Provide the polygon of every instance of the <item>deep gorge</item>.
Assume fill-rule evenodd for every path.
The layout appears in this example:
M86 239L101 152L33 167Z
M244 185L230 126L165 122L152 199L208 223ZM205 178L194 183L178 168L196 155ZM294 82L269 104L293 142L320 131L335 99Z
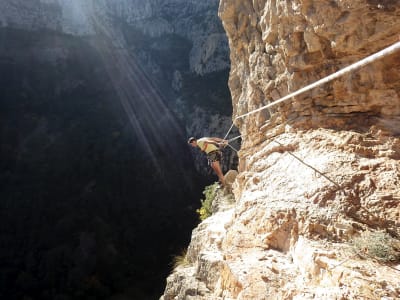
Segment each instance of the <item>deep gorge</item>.
M103 32L97 35L76 35L41 26L28 28L12 15L3 10L9 24L0 28L0 185L0 297L6 299L158 299L165 286L165 278L171 270L173 257L180 254L189 242L191 229L199 222L196 213L203 187L214 180L211 174L199 173L202 166L196 166L192 154L186 144L187 126L195 121L191 115L197 104L192 97L217 99L221 104L211 101L202 107L218 113L220 105L228 116L231 109L227 84L227 67L200 75L190 71L189 56L194 43L181 34L169 33L159 36L153 36L128 23L121 17L113 18L114 30L120 41L114 41ZM171 85L174 72L180 71L182 79L176 83L183 88L175 91ZM48 18L60 18L59 8L56 3L50 10ZM22 17L25 4L5 1L1 5L18 5ZM191 100L182 110L175 104L179 97L183 102ZM203 89L212 81L214 88L208 92ZM205 12L216 17L217 11L208 11L206 6Z

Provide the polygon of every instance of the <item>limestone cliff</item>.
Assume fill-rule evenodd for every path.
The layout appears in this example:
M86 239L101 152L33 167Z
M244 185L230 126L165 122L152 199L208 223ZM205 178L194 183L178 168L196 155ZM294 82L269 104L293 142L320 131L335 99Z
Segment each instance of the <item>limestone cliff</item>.
M123 21L141 31L144 35L156 38L162 36L175 34L187 38L193 45L189 58L190 70L199 74L204 74L229 68L228 53L226 36L222 29L216 13L218 0L198 1L171 0L165 1L156 0L148 1L135 0L131 1L123 0L112 1L100 0L75 1L53 0L34 0L30 1L12 0L2 0L0 4L0 27L14 27L33 30L47 29L80 36L90 36L98 33L99 24L115 26L115 20Z
M149 1L135 0L76 0L72 1L60 0L1 0L0 5L0 30L12 28L32 31L43 36L51 36L53 32L62 35L61 42L56 43L50 42L35 49L34 55L57 66L68 61L70 53L63 41L67 34L82 40L83 45L88 42L105 58L104 62L112 72L111 77L116 78L117 84L131 80L127 74L131 72L138 73L147 78L175 114L179 116L187 132L181 143L185 147L186 136L222 136L230 126L231 104L227 81L229 70L229 53L227 37L217 13L219 0L196 1L180 0L153 0ZM197 163L196 168L204 173L210 170L202 157L193 152ZM229 153L226 160L227 167L237 155ZM137 90L130 81L128 85L131 93ZM132 70L127 70L130 66L137 66ZM125 63L117 65L118 60Z
M239 154L239 173L233 185L235 204L230 208L225 206L203 222L194 230L187 254L188 265L177 267L169 277L163 299L400 299L399 239L400 235L400 72L400 53L395 53L365 67L268 110L235 121L244 139ZM228 36L231 53L231 69L229 82L233 103L233 119L311 83L398 41L400 29L400 1L345 0L329 1L220 0L219 13ZM378 247L391 247L382 257L374 256L372 249L374 245ZM366 239L364 246L356 247L360 236ZM385 240L372 238L375 233L385 234Z

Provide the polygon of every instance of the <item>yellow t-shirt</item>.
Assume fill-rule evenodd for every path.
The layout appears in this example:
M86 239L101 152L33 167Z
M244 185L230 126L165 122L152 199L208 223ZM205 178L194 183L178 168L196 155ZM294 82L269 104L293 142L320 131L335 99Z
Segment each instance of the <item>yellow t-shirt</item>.
M208 154L209 153L213 151L219 150L219 148L216 144L216 142L211 141L206 138L201 138L197 140L197 144L202 151Z

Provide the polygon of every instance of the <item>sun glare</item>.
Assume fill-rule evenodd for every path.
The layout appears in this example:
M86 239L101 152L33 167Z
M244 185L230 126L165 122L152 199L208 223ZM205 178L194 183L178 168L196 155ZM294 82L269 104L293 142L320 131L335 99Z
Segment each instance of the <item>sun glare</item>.
M129 48L121 32L112 23L110 18L98 11L92 1L75 1L63 0L68 4L66 13L69 19L88 28L89 23L95 33L93 44L101 58L120 102L139 141L145 148L155 166L159 167L158 157L160 149L164 149L166 157L176 147L175 142L177 137L185 140L184 133L172 112L166 104L166 99L142 66L141 62Z

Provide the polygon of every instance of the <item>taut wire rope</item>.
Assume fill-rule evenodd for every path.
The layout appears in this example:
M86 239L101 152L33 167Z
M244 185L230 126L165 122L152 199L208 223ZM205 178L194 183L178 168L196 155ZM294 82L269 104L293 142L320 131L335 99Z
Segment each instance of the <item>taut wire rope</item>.
M352 72L388 55L392 54L400 50L400 42L396 42L396 43L359 61L348 66L311 84L306 86L275 101L251 111L241 115L237 116L232 123L232 124L224 138L225 140L234 126L234 122L237 120L266 109L279 104L303 93L310 90L329 82L342 76L348 73ZM343 189L340 185L318 170L312 166L306 163L302 160L290 152L288 153L294 157L302 163L324 177L331 182L340 189ZM227 145L236 152L239 152L229 144L229 143L243 136L239 135L239 136L229 139ZM282 145L282 144L275 140L272 140L276 143Z
M394 53L400 50L400 42L396 42L396 43L378 52L367 57L340 70L317 81L298 90L275 101L251 111L241 115L237 116L232 123L232 124L224 138L225 140L234 126L234 122L237 120L266 109L281 103L301 94L333 80L367 65L373 62L386 56Z

